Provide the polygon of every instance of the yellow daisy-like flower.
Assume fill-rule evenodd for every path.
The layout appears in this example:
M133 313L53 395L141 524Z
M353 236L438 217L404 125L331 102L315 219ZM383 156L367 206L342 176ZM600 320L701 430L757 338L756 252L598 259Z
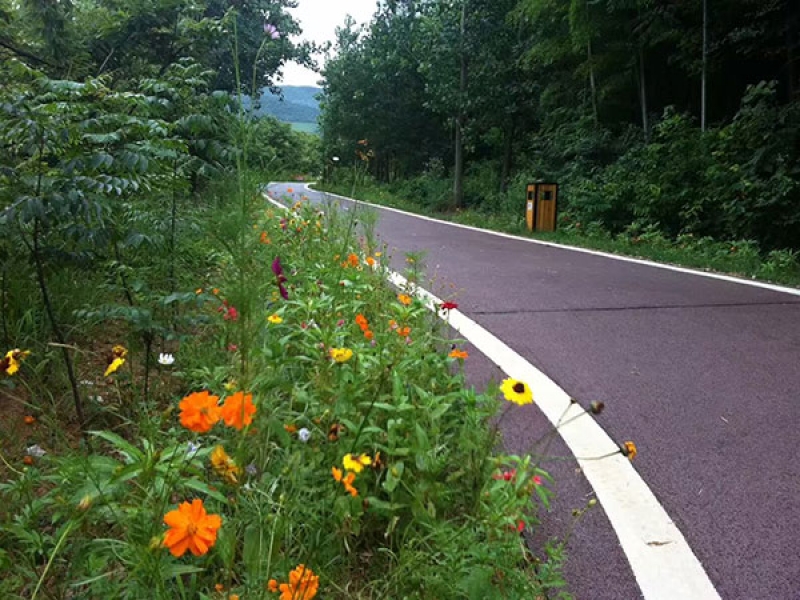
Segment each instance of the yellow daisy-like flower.
M276 314L271 314L267 319L270 323L275 324L279 324L283 322L283 318Z
M110 363L104 373L104 377L107 377L117 371L125 362L125 358L117 357Z
M354 456L351 454L346 454L343 458L343 465L346 470L358 473L362 472L365 466L369 466L372 464L372 460L368 455L364 454Z
M524 405L533 403L533 394L531 389L526 383L510 378L508 378L502 382L500 388L506 400L521 406Z
M335 362L339 363L343 363L348 361L352 358L353 354L353 350L346 348L331 348L329 352L330 356Z

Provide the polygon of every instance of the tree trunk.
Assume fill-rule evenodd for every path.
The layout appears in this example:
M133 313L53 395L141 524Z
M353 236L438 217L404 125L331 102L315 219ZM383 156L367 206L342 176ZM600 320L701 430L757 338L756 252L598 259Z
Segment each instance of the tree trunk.
M504 151L501 175L500 190L503 193L507 192L508 188L511 171L513 164L513 141L515 129L515 123L513 117L508 122L504 136Z
M589 65L589 74L590 88L592 107L595 124L599 124L599 118L597 98L597 94L595 74L593 62L593 56L591 40L587 44L587 53Z
M455 208L460 208L463 206L464 194L464 164L463 141L463 130L465 118L464 111L463 102L467 86L467 59L464 44L466 17L466 0L463 0L462 5L460 27L461 44L460 55L459 113L455 121L455 148L454 183L453 188L454 204Z
M645 142L649 144L650 138L647 103L646 88L645 66L644 57L644 50L641 44L639 46L639 63L640 97L641 113Z
M794 34L798 16L793 13L790 3L787 3L787 13L785 38L787 57L787 84L788 100L793 101L795 94L795 59L794 53L795 41Z
M707 56L708 52L707 35L708 18L707 7L707 0L703 0L702 8L703 12L702 23L702 66L701 89L701 130L706 131L707 115Z

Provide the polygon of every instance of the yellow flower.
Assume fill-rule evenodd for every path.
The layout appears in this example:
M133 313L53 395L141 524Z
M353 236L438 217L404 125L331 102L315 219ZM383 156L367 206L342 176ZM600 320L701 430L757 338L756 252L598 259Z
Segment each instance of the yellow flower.
M533 403L533 394L529 386L525 383L514 379L508 378L502 382L500 389L503 393L506 400L521 406L524 405Z
M126 358L128 351L124 346L120 345L114 345L112 348L112 355L117 358Z
M227 382L223 386L225 390L230 392L237 389L238 388L238 384L236 380L231 380Z
M18 349L14 349L7 352L4 358L0 362L0 370L4 371L7 375L12 376L17 373L23 360L28 357L31 353L30 351L23 351Z
M210 457L212 467L216 474L229 483L234 484L238 483L238 478L241 474L242 470L238 467L233 459L229 456L220 444L214 448Z
M628 457L631 462L636 456L638 452L635 443L632 441L626 441L623 445L622 450L623 454Z
M348 361L352 358L353 354L353 350L346 348L331 348L329 352L330 356L335 362L339 363L343 363Z
M120 357L116 357L118 358L114 358L107 368L104 373L104 377L107 377L115 372L125 363L125 359Z
M270 323L275 324L279 324L283 322L283 318L276 314L271 314L267 319Z
M362 454L358 456L354 456L351 454L346 454L343 458L343 466L348 471L352 471L356 473L363 471L364 467L372 465L372 460L367 454Z
M399 294L397 297L400 302L404 305L408 306L412 303L412 299L409 295L405 294Z

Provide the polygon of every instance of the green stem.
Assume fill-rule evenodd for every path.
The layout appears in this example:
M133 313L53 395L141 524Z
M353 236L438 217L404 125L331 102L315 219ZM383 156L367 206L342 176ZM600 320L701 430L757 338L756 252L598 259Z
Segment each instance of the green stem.
M72 530L75 524L75 521L71 521L64 530L50 556L44 570L41 575L31 597L31 600L35 600L47 574L56 556L65 542L67 537Z

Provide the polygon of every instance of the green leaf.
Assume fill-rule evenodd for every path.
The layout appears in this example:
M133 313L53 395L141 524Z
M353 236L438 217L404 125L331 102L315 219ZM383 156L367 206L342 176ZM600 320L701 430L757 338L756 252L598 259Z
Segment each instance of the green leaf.
M120 436L114 433L106 431L90 431L89 434L105 440L112 444L129 462L143 462L145 458L144 454L134 446L125 440Z
M218 491L213 490L205 483L193 478L182 481L182 485L189 488L202 493L217 500L223 504L227 504L228 502L226 497Z

